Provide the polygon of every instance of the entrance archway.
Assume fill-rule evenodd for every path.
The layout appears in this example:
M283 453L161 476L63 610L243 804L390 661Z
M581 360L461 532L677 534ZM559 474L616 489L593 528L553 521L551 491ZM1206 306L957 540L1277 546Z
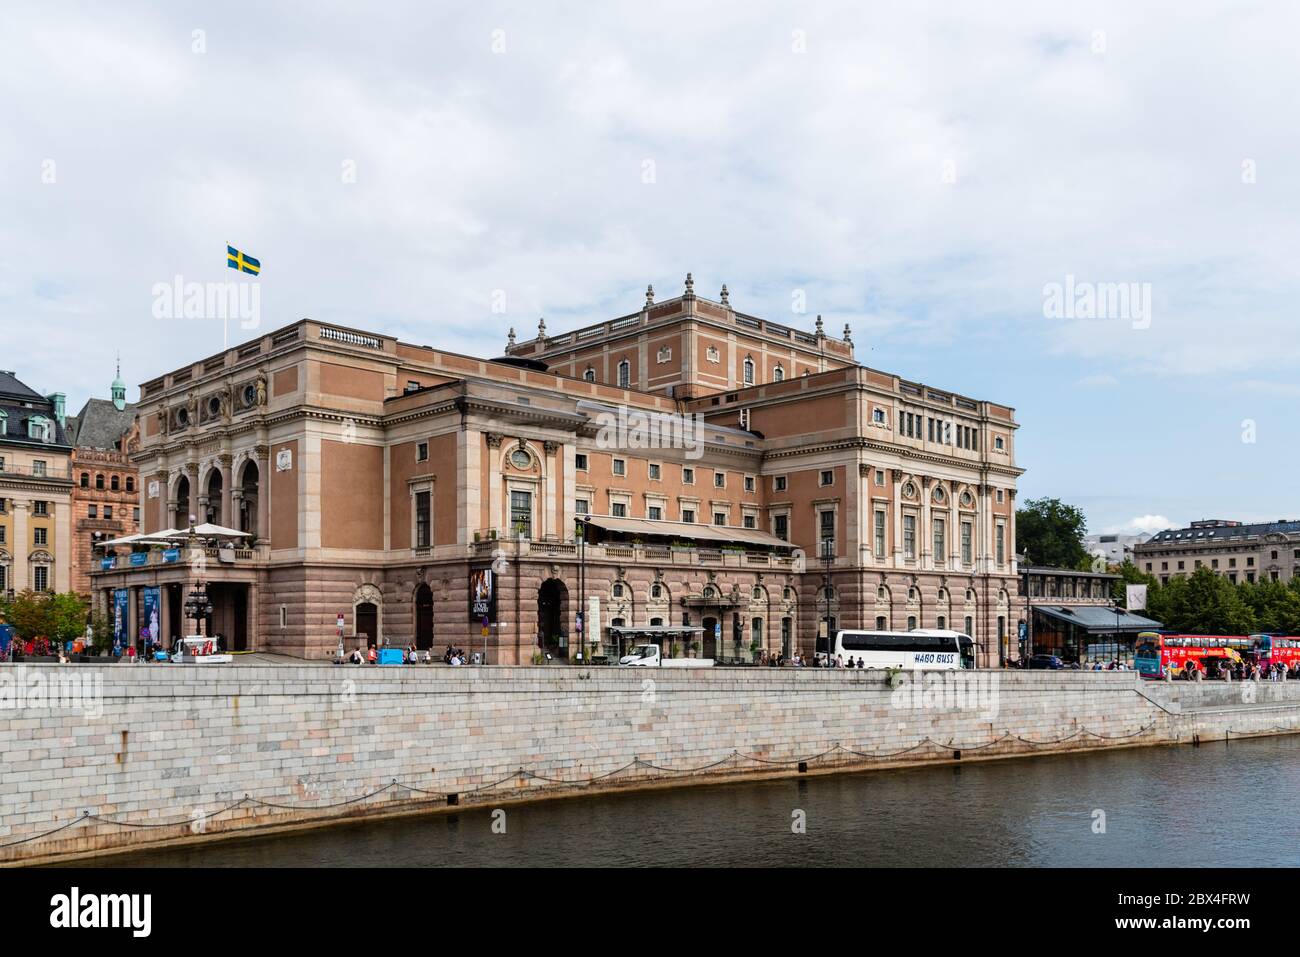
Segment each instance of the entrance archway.
M561 580L552 578L543 582L538 591L538 644L543 651L553 653L564 653L560 650L567 644L568 596L567 588Z
M363 602L356 605L355 610L355 631L358 636L365 635L366 639L365 643L367 647L373 644L377 644L378 630L378 610L376 605L370 602Z
M414 596L415 618L415 645L418 650L427 650L433 647L434 630L433 613L433 598L431 588L425 583L421 583L417 588Z

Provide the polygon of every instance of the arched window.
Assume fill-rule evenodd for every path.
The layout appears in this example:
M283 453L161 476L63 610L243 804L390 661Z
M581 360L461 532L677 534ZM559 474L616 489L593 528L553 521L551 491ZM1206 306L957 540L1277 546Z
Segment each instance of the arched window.
M775 382L779 382L783 381L785 377L785 373L782 365L778 363L773 370L773 379Z
M126 479L126 492L134 492L135 488L134 478L129 475Z
M907 630L914 630L917 625L917 620L915 616L908 616L907 621Z
M615 583L612 587L612 597L617 598L622 598L624 593L624 587L622 583Z
M663 590L663 586L659 583L652 584L651 593L651 598L658 599L662 598Z
M659 627L663 625L663 619L660 617L652 617L649 623L651 627Z
M105 486L104 483L104 476L101 474L97 474L95 481L95 488L98 490L103 490Z
M595 369L589 365L583 373L583 379L588 382L595 382Z
M755 365L752 359L748 357L744 360L743 369L743 377L744 385L749 386L755 384Z
M90 484L90 479L88 473L82 472L80 478L80 488L89 488Z
M618 386L621 388L630 388L630 363L626 358L618 364Z
M119 491L120 487L120 479L118 475L112 475L110 481L110 487L112 491Z

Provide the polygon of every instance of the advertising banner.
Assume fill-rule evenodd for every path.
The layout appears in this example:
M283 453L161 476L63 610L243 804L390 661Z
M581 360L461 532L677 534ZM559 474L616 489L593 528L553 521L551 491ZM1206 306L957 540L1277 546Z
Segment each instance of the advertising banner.
M470 599L469 617L473 620L486 618L492 621L496 621L496 596L495 577L492 567L471 568L469 577Z

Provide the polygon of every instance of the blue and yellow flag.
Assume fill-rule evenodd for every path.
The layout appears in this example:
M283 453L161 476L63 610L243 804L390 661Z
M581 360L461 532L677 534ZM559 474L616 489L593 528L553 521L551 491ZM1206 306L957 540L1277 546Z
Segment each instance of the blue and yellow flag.
M227 245L229 267L249 274L256 275L260 274L260 261L244 254L232 246Z

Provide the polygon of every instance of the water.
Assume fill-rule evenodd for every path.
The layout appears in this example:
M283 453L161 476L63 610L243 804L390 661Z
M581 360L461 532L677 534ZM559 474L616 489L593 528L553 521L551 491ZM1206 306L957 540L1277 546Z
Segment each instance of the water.
M1289 823L1291 797L1300 787L1300 735L1186 747L1160 747L720 785L676 790L600 795L505 808L506 834L493 833L491 807L347 825L311 831L130 854L95 862L115 866L421 866L878 866L1300 866L1300 843ZM806 814L806 834L791 833L794 812ZM1094 833L1097 811L1104 812L1105 833Z

